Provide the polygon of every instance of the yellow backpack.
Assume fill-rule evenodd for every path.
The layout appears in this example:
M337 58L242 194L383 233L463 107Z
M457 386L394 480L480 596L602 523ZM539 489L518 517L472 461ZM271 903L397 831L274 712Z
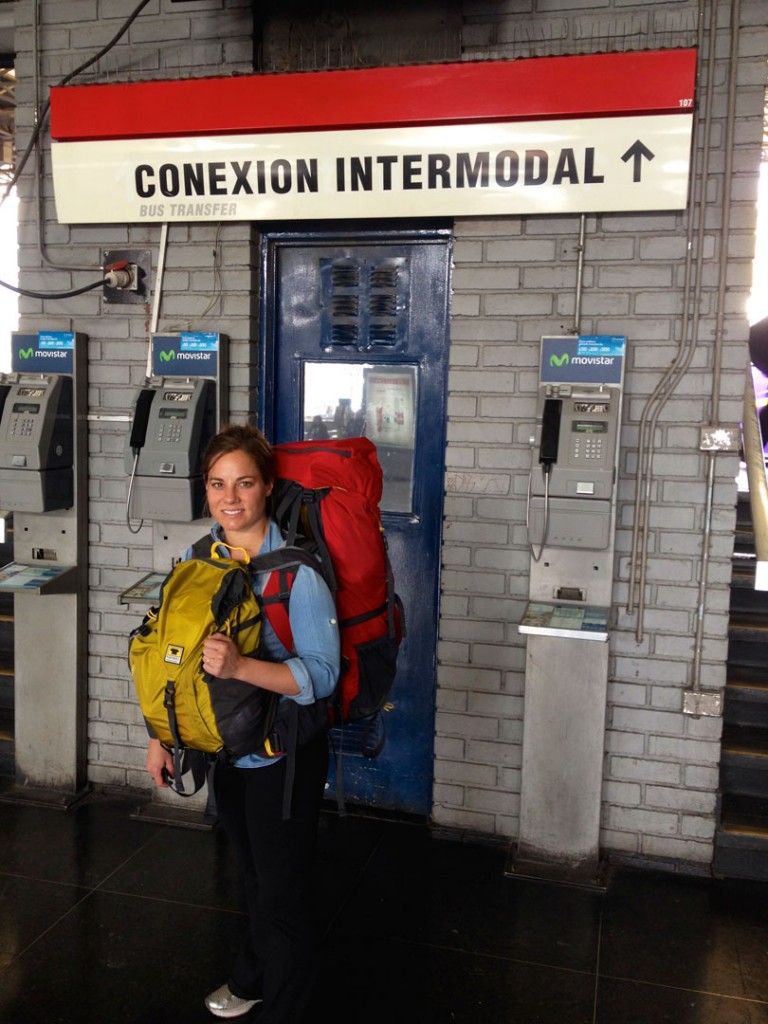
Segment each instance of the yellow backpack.
M261 603L250 585L249 563L219 556L223 544L215 543L209 557L196 557L177 563L162 583L159 604L149 609L141 624L130 634L128 660L138 700L151 734L174 752L174 778L167 780L176 791L187 796L182 775L191 769L195 793L202 785L207 771L206 758L189 758L188 751L233 758L259 751L263 753L277 712L278 694L238 680L215 678L205 673L201 664L204 639L218 631L232 637L242 655L258 657L262 617ZM307 564L307 556L298 548L281 548L251 560L250 567L260 571L274 570L287 582L286 601L299 564Z

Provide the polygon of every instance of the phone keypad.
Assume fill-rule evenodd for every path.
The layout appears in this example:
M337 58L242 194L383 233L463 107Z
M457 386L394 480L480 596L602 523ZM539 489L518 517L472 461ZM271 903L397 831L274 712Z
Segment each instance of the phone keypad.
M176 443L181 439L182 429L182 425L180 421L169 421L168 423L160 426L157 439L159 443Z
M602 459L603 455L603 441L602 437L584 437L582 438L576 438L573 442L573 457L577 459L582 457L589 460Z
M29 437L33 434L35 422L34 418L17 418L11 420L9 431L9 436Z

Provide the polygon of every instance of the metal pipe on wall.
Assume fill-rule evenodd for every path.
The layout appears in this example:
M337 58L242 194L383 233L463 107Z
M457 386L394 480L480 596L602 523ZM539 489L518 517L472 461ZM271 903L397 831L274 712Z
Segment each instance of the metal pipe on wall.
M656 442L656 428L663 408L691 366L698 345L701 314L701 296L703 281L703 243L706 226L706 192L711 151L712 117L716 34L714 30L716 1L713 0L710 12L710 43L707 67L707 112L705 123L702 168L699 180L699 213L695 247L696 253L693 264L687 263L686 286L684 290L683 332L676 361L664 377L656 393L658 400L650 419L646 463L646 481L642 522L642 553L638 591L638 618L635 637L639 643L642 639L646 596L647 551L652 499L653 461ZM691 315L690 272L695 265L695 280L693 288L693 311Z
M585 255L586 215L581 213L580 217L576 282L575 291L574 323L573 332L576 336L580 333L584 267Z
M729 247L729 235L733 165L734 127L736 99L736 77L738 65L740 6L741 0L732 0L730 29L731 37L726 125L723 209L720 231L719 262L719 278L718 282L710 423L714 427L718 426L722 369L722 351L724 328L727 270ZM707 454L707 471L704 532L702 540L702 562L699 577L699 591L697 609L692 680L692 690L699 693L703 647L704 622L711 538L711 525L717 451L711 449Z
M709 0L709 44L707 85L701 166L700 174L698 147L693 145L691 172L692 189L691 210L686 233L686 251L681 338L672 364L662 376L644 407L640 422L636 476L634 521L629 570L627 613L634 613L637 600L636 640L642 642L646 596L647 548L652 492L656 426L663 407L691 364L696 349L702 281L703 241L705 228L706 194L711 144L716 26L716 0ZM703 0L699 10L699 28L698 51L702 51L706 19ZM699 184L699 211L698 224L694 230L693 206L696 198L692 191ZM696 267L692 304L691 299L694 262ZM698 116L695 112L694 129L698 124Z
M152 375L152 360L151 337L157 330L163 291L163 282L168 243L169 226L168 222L163 222L161 226L157 271L155 277L155 286L153 292L153 300L148 341L146 376L147 381Z

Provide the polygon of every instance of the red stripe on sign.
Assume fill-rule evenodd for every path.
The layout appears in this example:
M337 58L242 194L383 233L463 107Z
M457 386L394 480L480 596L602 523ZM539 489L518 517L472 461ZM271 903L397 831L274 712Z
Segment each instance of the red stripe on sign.
M226 134L504 121L692 111L697 51L690 49L529 59L516 61L474 62L355 70L60 87L51 89L51 134L54 139L71 141Z

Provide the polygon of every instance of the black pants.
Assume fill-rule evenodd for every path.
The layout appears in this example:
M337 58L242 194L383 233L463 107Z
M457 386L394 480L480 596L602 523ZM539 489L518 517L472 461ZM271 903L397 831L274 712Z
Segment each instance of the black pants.
M317 971L317 947L313 894L318 819L328 767L327 737L323 734L298 750L290 819L283 820L283 805L286 759L265 767L250 769L217 765L214 784L218 815L235 853L244 882L250 927L231 972L229 986L233 993L243 998L264 998L260 1021L264 1024L298 1024L310 996Z

